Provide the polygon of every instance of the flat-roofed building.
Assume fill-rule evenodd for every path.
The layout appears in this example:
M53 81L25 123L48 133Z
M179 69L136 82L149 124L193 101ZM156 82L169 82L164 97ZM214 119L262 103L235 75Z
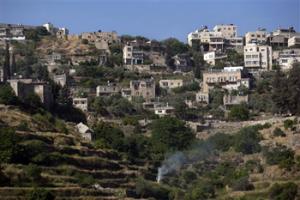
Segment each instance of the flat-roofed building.
M171 89L179 87L182 87L183 85L183 80L181 79L162 79L164 80L160 80L159 83L160 87L166 89Z
M229 38L233 38L237 36L237 26L233 24L220 24L222 25L217 25L212 29L216 32L221 32L224 38L229 39Z
M244 68L242 67L226 67L222 70L211 70L203 72L203 77L202 92L208 93L210 89L214 88L214 86L219 85L224 88L227 86L225 85L232 84L241 85L243 73L242 72Z
M227 58L227 55L222 53L219 53L215 51L211 51L211 52L204 53L203 56L204 61L209 64L213 66L215 66L216 62L216 61L221 60Z
M291 47L296 48L294 47L299 48L300 48L300 35L298 36L294 36L288 39L288 47Z
M245 67L254 70L261 70L266 71L272 69L272 48L271 46L263 45L251 44L247 44L244 48L244 63Z
M285 49L278 52L277 62L280 67L283 71L287 71L291 69L293 65L294 64L300 62L300 49Z
M119 94L121 92L121 88L114 83L109 83L109 82L105 85L100 85L96 87L96 96L108 96L116 94Z
M142 65L144 62L144 52L138 49L137 47L129 45L125 45L123 49L123 61L125 65Z
M253 43L260 44L266 44L267 40L267 34L268 34L266 30L264 29L258 29L257 31L251 32L247 32L245 35L245 41L246 45L249 44Z

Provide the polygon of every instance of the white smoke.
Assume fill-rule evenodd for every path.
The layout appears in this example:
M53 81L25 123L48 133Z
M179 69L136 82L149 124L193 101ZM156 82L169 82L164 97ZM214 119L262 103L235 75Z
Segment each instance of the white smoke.
M165 160L163 162L161 166L161 167L158 168L157 180L158 184L164 177L166 175L175 171L177 171L182 167L186 160L186 156L181 152L175 152L177 153L173 154Z
M188 164L192 164L199 161L200 160L206 159L210 156L213 155L213 146L209 143L199 143L194 146L191 147L190 150L183 152L177 152L168 157L163 161L161 166L158 168L158 172L156 180L159 184L163 178L169 173L178 172L184 165Z

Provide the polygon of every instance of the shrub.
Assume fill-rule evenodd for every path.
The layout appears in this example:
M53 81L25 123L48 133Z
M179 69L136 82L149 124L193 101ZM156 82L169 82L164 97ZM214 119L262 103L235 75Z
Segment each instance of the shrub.
M279 137L284 137L287 135L279 128L277 126L275 130L274 128L273 135L276 137L281 136Z
M289 119L288 119L284 121L284 128L287 129L292 128L294 124L294 121Z
M241 152L245 154L251 154L256 153L261 151L261 147L259 143L261 139L261 136L259 132L257 127L253 126L249 126L249 127L242 128L235 137L235 140L234 147L236 151Z
M18 148L17 147L17 137L14 130L10 128L4 127L0 127L0 163L7 163L12 162L15 154Z
M18 100L12 88L8 85L0 85L0 104L12 105L16 105L18 101Z
M248 177L244 177L240 178L235 181L234 182L232 186L233 190L236 191L247 191L252 190L254 189L254 185L253 184L249 182Z
M88 187L92 186L95 182L95 178L94 180L93 176L85 174L80 173L76 173L75 175L75 179L76 178L78 183L83 187Z
M248 160L245 164L246 169L251 172L258 173L262 173L263 171L264 170L262 165L261 165L259 160Z
M17 130L22 131L29 131L29 129L30 131L29 126L27 121L21 121L17 127L16 128Z
M223 151L228 151L230 147L234 144L234 139L231 135L222 133L216 133L216 134L208 138L208 142L215 148L218 150Z
M234 105L230 110L229 115L229 119L237 121L244 121L249 119L250 114L246 104L242 104L238 105Z
M93 127L95 137L95 141L99 141L96 143L97 145L101 144L108 147L118 150L122 150L124 147L124 135L121 129L117 128L110 124L105 122L99 122Z
M26 175L32 182L33 185L38 184L40 183L42 179L41 174L42 171L41 170L38 166L33 164L28 164L30 165L26 166L24 170Z
M168 199L170 192L171 191L167 188L155 183L148 182L141 178L140 177L137 181L136 186L136 193L142 198L147 198L154 197L155 199L162 200Z
M280 166L278 167L284 168L290 170L294 164L294 151L284 146L277 146L277 147L270 149L272 148L266 149L264 151L264 155L266 158L267 165L268 164L270 165L274 165L278 164Z
M296 198L298 187L295 183L291 182L286 183L280 184L276 183L270 188L269 195L270 199L275 200L293 200Z
M35 188L28 196L28 199L31 200L54 200L55 198L55 197L52 193L47 190L39 188Z
M198 181L195 185L193 185L189 192L187 192L184 198L186 200L197 200L214 199L215 197L215 191L214 187L211 183L202 181Z
M190 144L191 144L195 137L191 129L186 127L184 122L172 117L164 117L154 121L152 125L152 139L153 145L156 149L159 152L163 152L177 150L182 150L188 148Z

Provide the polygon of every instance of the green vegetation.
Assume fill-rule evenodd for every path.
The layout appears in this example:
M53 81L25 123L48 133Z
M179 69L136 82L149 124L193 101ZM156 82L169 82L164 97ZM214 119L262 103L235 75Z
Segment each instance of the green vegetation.
M289 182L287 183L281 184L275 183L271 188L269 192L269 195L270 199L279 200L293 200L296 198L298 187L295 183L291 182Z
M18 103L18 98L16 97L14 92L12 88L8 85L0 85L0 103L3 104L10 105L14 105Z
M194 139L194 135L190 129L185 126L184 122L172 117L164 117L154 121L152 125L152 134L153 148L158 152L164 153L169 151L173 151L186 149L190 146Z
M55 196L50 192L42 188L34 188L34 190L28 195L28 199L31 200L54 200L55 198Z
M234 105L230 110L229 115L229 119L236 121L244 121L249 119L250 114L248 108L246 104L240 104L238 105Z
M277 146L274 148L269 148L264 150L264 155L266 158L266 160L269 165L273 165L277 164L280 166L278 167L284 168L290 170L293 166L295 162L294 161L294 151L291 150L284 146Z
M235 137L235 140L234 147L236 151L241 152L245 154L251 154L256 153L261 151L261 147L259 143L261 139L261 135L260 135L258 127L253 126L242 128Z
M281 137L285 137L286 135L280 128L276 127L273 132L273 135L276 137L280 136Z

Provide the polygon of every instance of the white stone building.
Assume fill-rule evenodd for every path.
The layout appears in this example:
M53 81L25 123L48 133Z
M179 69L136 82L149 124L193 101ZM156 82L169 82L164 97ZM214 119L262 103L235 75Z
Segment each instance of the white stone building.
M144 62L144 52L139 50L140 49L136 49L136 47L129 45L125 45L123 49L123 61L125 65L142 65Z
M264 29L258 29L257 31L251 32L247 32L245 35L245 41L246 45L249 44L253 43L262 44L266 44L267 40L267 36L268 32Z
M226 39L233 38L237 37L237 26L233 24L220 24L222 25L217 25L212 29L216 32L221 32L224 38Z
M271 46L263 45L251 44L247 44L244 48L244 63L245 67L254 70L261 70L265 71L273 69L272 68L272 48Z

